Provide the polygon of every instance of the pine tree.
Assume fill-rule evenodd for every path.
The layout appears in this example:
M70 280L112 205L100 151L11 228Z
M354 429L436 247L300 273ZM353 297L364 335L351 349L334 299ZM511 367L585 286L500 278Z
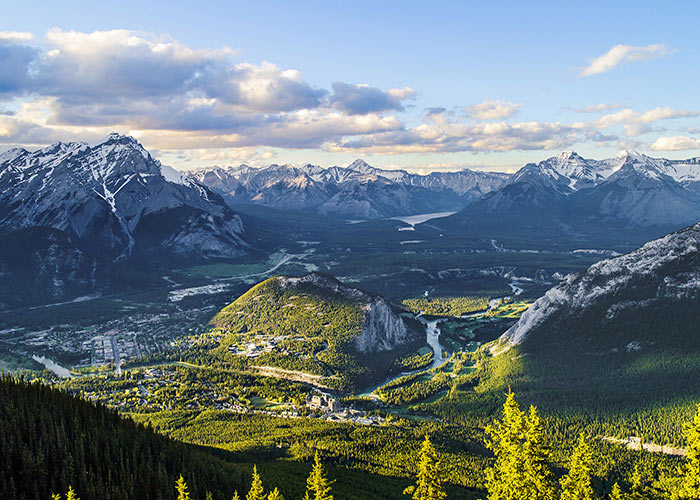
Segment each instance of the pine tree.
M609 500L626 500L627 496L623 493L618 483L616 482L613 486L611 493L609 496Z
M284 500L284 499L283 495L279 492L277 488L275 487L272 492L271 491L269 495L267 500Z
M80 500L76 493L73 489L69 484L69 488L66 495L66 500Z
M647 492L648 494L647 482L644 475L641 471L638 464L635 467L632 478L632 483L630 493L624 496L624 500L647 500L648 498Z
M206 494L205 499L206 500L213 500L213 498L212 493L208 491Z
M333 500L333 496L331 494L331 486L333 482L327 479L320 460L318 452L315 452L314 464L311 472L307 480L307 487L305 500ZM311 493L312 498L309 497Z
M699 403L693 422L686 424L684 433L687 443L687 455L686 453L687 462L682 469L683 478L681 488L678 497L685 499L696 499L700 498L700 405Z
M251 488L246 496L246 500L265 500L264 490L261 479L257 471L257 467L255 465L253 470Z
M61 500L61 495L59 494L52 493L51 496L51 500Z
M179 478L176 482L176 486L175 487L178 494L177 500L191 500L188 490L187 484L181 474Z
M233 500L240 500L240 498L237 491L234 491L234 493L232 499Z
M412 500L443 500L446 496L441 483L440 470L440 465L437 453L428 436L426 435L421 448L416 486L404 492L408 494L413 493Z
M523 451L525 488L521 491L529 500L556 500L556 483L550 467L550 459L549 450L546 444L544 427L535 407L530 405L529 413L525 418L525 425Z
M573 452L570 463L568 474L562 478L560 482L562 490L561 496L561 500L593 500L595 497L591 484L592 472L592 453L588 444L584 433L581 433L576 447Z
M518 500L522 498L525 485L524 474L524 464L522 448L522 441L524 437L524 414L520 409L513 393L509 391L503 408L501 421L497 420L492 424L486 427L487 438L486 443L487 447L493 451L496 458L494 466L486 470L486 483L489 500Z

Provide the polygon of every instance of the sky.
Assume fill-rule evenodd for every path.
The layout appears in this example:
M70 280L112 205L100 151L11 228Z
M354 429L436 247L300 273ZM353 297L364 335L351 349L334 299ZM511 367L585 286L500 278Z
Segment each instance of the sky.
M359 157L380 168L402 168L417 172L468 168L508 171L571 149L591 158L611 157L621 149L634 149L653 156L677 159L700 156L700 40L697 35L700 1L655 2L421 1L292 2L259 0L255 2L106 1L3 1L0 25L0 150L18 146L34 149L59 141L96 141L114 131L134 136L164 163L182 169L245 163L260 166L272 163L344 165Z

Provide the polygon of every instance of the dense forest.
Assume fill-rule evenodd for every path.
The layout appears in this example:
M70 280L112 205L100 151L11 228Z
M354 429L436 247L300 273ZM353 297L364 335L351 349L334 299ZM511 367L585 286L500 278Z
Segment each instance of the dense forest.
M391 478L359 477L357 471L334 469L337 479L330 479L316 448L307 459L313 461L311 467L281 469L252 467L252 477L248 463L236 462L234 454L219 451L215 453L169 439L98 404L94 404L42 384L4 377L0 381L0 417L4 423L0 430L0 469L6 472L0 479L0 497L20 500L49 498L86 499L151 499L210 500L234 498L253 500L278 500L291 493L294 497L325 500L358 498L398 498L400 490L417 500L439 500L447 498L479 498L479 494L456 493L446 480L452 467L425 432L423 443L408 462L414 484L406 487ZM581 432L574 446L558 450L552 448L551 432L534 407L522 412L513 393L509 393L499 418L485 428L485 445L493 453L484 472L483 493L491 500L545 499L550 500L656 500L666 499L687 500L700 498L700 406L693 420L685 424L686 458L676 466L650 467L647 460L639 460L629 474L613 469L600 476L599 462L607 461L592 437ZM348 484L359 480L375 484L351 489ZM564 468L554 457L564 455Z

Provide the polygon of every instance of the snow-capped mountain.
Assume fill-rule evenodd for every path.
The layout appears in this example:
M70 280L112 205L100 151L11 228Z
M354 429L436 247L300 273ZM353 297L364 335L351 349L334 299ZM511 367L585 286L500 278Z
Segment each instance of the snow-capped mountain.
M240 217L229 208L220 196L207 187L159 163L133 138L112 133L98 144L74 143L59 143L31 152L24 149L13 149L0 155L0 232L38 226L54 228L65 232L73 242L89 253L105 259L124 259L137 255L165 255L208 257L229 257L241 255L247 246L242 237L244 230Z
M568 276L557 286L551 289L525 312L517 323L501 336L498 346L503 347L521 344L533 336L546 334L554 338L558 335L565 335L573 329L572 325L585 319L584 326L591 334L605 329L619 331L643 310L647 312L671 307L675 304L683 303L695 312L700 294L700 223L648 243L628 254L598 262L582 273ZM697 324L688 325L688 334L697 335ZM671 320L674 316L661 314L660 318ZM596 342L606 342L610 339L598 338ZM637 335L643 335L639 330L631 329ZM674 321L682 323L682 318L675 317Z
M527 164L512 176L504 186L487 194L464 210L463 218L477 213L506 214L516 210L521 214L546 214L560 218L561 223L574 226L581 221L617 222L632 226L667 226L680 227L700 220L700 163L697 158L683 161L657 159L632 151L624 151L612 158L603 160L584 159L574 152L566 152L538 163Z
M188 176L218 192L231 203L255 203L277 208L303 210L348 217L377 218L399 215L460 209L478 197L503 185L508 178L507 174L489 173L466 170L444 173L437 172L426 175L411 174L403 170L385 170L373 167L362 160L357 160L346 167L334 166L326 169L311 164L300 167L273 164L267 167L256 169L245 165L225 168L215 167L189 172Z

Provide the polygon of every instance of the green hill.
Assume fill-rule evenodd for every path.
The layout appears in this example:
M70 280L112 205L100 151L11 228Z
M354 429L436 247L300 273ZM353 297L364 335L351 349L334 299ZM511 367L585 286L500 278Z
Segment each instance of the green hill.
M214 357L237 366L254 367L272 367L304 374L306 379L321 385L344 389L360 388L384 377L394 360L414 351L425 344L424 329L414 320L404 317L380 296L369 294L343 284L331 276L313 273L300 278L273 277L255 286L231 304L222 309L211 321L206 341Z

